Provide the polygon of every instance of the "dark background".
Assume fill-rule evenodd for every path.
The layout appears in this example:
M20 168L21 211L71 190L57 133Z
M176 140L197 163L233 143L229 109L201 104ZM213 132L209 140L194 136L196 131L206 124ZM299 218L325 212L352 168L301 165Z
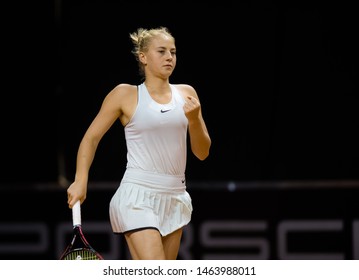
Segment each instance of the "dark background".
M359 241L353 235L359 231L358 208L355 200L359 188L358 83L358 51L357 32L359 25L357 11L352 7L342 4L280 5L273 1L219 1L215 3L187 3L182 1L130 2L101 0L93 1L54 0L50 1L25 1L4 5L1 22L2 54L1 166L0 187L1 195L0 258L56 258L65 244L56 239L60 223L69 221L65 189L74 177L77 148L85 131L96 114L105 95L119 83L139 84L140 79L129 36L137 28L167 26L176 39L178 59L171 83L188 83L195 87L200 98L204 117L212 139L212 145L210 157L201 163L188 153L187 180L194 204L193 227L184 235L193 237L192 258L205 258L207 253L227 258L229 253L246 258L332 258L357 259L359 255ZM90 174L91 186L85 209L85 221L108 221L107 211L108 203L125 168L126 156L123 129L117 121L104 137L98 149ZM248 222L262 221L267 227L264 232L255 231L248 235L269 243L268 253L254 251L254 255L227 247L206 244L201 233L207 222ZM25 252L9 246L9 230L17 229L16 223L46 234L43 247ZM283 222L318 221L319 235L299 230L300 242L296 242L298 231L291 238L287 249L294 254L286 254L281 251L278 232ZM242 233L224 230L225 236L243 237ZM9 212L13 198L18 199L17 211ZM324 224L331 220L337 228L331 232ZM108 249L94 238L94 242L103 252ZM116 253L108 253L109 258L122 258ZM29 244L38 244L37 235ZM42 206L48 207L45 216Z
M359 175L358 122L358 44L356 38L358 19L353 8L335 5L303 7L279 6L270 1L221 1L217 3L135 2L125 4L120 1L57 1L27 3L10 7L3 37L3 125L3 163L1 181L7 183L56 181L59 173L65 173L69 179L73 179L76 150L83 134L98 110L105 95L118 83L139 83L136 60L131 53L132 46L128 34L140 26L150 28L165 24L175 36L178 50L178 65L171 79L171 83L189 83L195 87L201 99L204 117L213 141L210 157L204 162L198 161L189 153L187 175L189 180L246 180L357 179ZM93 180L111 180L120 178L125 162L125 152L122 127L117 122L101 142L91 174Z

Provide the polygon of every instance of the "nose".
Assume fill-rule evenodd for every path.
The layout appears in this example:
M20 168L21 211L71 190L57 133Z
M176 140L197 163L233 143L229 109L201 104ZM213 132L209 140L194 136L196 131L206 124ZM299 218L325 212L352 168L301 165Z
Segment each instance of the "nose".
M173 55L170 50L169 52L168 50L167 55L167 59L173 60L171 59L173 59Z

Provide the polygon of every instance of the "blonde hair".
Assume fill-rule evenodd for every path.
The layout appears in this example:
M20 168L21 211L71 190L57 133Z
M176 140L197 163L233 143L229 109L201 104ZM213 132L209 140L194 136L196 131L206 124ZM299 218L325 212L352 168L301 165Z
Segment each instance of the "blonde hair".
M165 27L161 26L161 27L149 29L142 28L138 28L136 32L130 33L130 38L132 42L134 47L133 48L132 53L135 57L139 67L139 73L142 78L146 77L145 76L144 70L144 66L141 62L139 56L140 52L146 52L150 43L153 38L159 35L163 35L167 36L171 38L175 41L174 37L172 35L168 29L169 28Z

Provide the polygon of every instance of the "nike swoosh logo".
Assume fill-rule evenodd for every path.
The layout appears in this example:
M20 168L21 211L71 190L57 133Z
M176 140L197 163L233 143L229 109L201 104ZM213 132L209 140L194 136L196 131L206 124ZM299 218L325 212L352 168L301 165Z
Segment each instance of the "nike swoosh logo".
M161 109L161 113L164 113L170 111L170 109L166 110Z

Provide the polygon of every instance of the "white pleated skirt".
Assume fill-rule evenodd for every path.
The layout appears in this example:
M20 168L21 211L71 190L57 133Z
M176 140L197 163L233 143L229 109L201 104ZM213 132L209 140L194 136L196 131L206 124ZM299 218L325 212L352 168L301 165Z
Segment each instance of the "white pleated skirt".
M184 176L175 176L148 172L139 170L127 169L119 186L112 198L110 202L109 210L111 226L114 233L124 233L149 228L156 228L163 237L186 225L190 222L192 213L192 203L190 195L186 190L185 180Z

